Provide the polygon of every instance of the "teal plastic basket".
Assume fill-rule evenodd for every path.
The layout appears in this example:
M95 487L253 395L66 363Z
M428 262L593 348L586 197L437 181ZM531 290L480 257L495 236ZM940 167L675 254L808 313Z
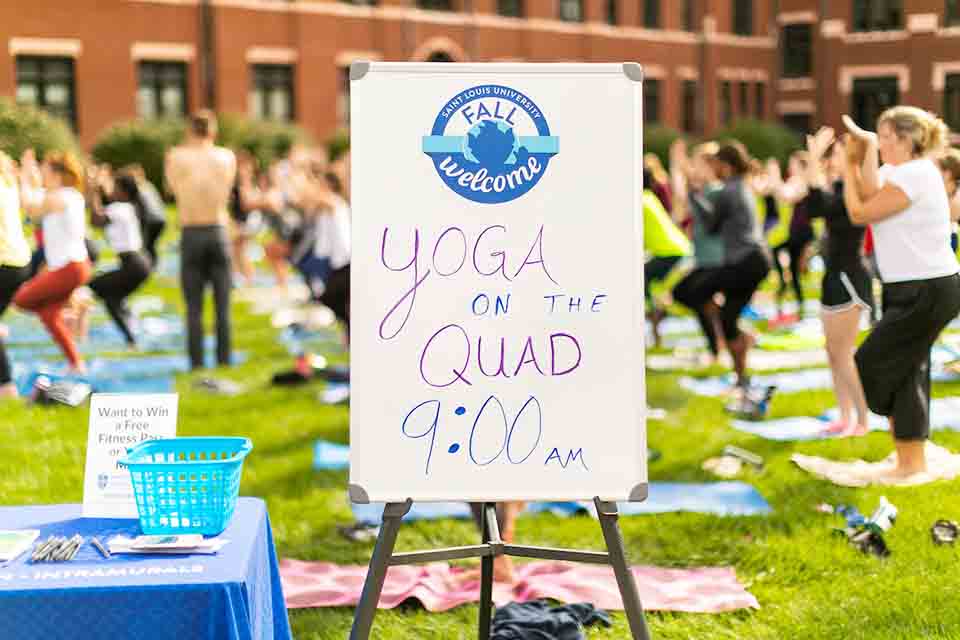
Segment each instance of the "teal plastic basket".
M146 535L173 534L189 534L218 535L227 527L235 510L244 460L253 448L250 439L234 437L182 437L169 439L148 441L128 450L127 456L118 462L129 469L142 530Z

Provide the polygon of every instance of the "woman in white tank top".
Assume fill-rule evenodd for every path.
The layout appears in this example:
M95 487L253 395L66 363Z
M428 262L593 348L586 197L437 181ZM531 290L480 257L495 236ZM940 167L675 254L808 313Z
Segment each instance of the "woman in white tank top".
M47 268L39 273L20 288L14 299L15 304L22 309L37 313L51 335L60 347L69 363L71 374L84 373L85 369L72 334L64 323L63 310L75 290L89 281L92 269L85 244L86 232L85 199L80 190L84 181L83 170L78 160L70 154L54 153L48 155L40 169L30 154L25 154L21 169L21 185L24 209L33 220L41 224L45 256Z

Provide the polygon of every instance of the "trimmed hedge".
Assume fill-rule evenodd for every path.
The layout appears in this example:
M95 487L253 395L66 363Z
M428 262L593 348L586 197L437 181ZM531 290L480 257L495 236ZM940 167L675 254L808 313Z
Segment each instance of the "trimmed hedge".
M734 139L739 141L745 145L752 156L764 161L772 157L777 159L785 167L791 153L804 147L803 142L795 132L779 124L749 119L735 121L729 126L720 130L713 134L712 139L721 142L725 140Z
M27 148L35 149L39 158L51 151L69 151L77 153L79 148L76 138L67 123L35 107L19 105L9 98L0 98L0 149L17 161Z
M350 143L349 132L342 130L336 133L333 137L328 140L326 144L330 161L335 161L350 149Z
M671 128L660 125L645 125L643 131L643 139L644 153L653 153L658 156L665 167L669 167L669 148L676 139L682 137L681 133Z
M108 128L99 137L92 150L92 155L98 162L107 163L116 168L136 163L142 166L149 181L159 188L163 185L164 155L167 149L182 141L184 132L184 121L171 119L151 121L136 120L119 123Z
M135 120L119 123L108 128L99 136L92 153L95 160L119 167L133 163L141 164L150 181L159 186L163 184L163 164L166 151L183 140L187 122L180 119L166 120ZM299 143L310 144L310 137L303 129L291 124L254 120L235 114L218 114L219 127L217 143L235 150L246 150L256 157L262 166L267 166L275 159L286 155L292 145Z

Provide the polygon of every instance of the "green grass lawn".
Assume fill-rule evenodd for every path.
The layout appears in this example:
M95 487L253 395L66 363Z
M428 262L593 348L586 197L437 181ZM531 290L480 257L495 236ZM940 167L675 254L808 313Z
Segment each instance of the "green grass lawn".
M648 622L656 639L843 638L851 639L960 638L960 606L955 603L958 551L932 545L928 529L937 518L960 519L959 483L941 483L921 488L852 490L837 488L803 474L788 462L793 452L842 457L882 458L892 446L886 433L841 442L775 443L739 433L729 427L719 399L692 397L678 387L676 376L649 374L649 404L669 409L669 419L648 424L649 443L664 454L649 470L654 480L705 481L715 479L699 469L701 462L732 443L764 455L768 465L762 473L745 472L742 478L758 487L774 508L773 516L729 518L675 514L626 518L621 524L631 562L673 567L732 565L763 608L720 615L648 614ZM373 543L352 543L339 535L335 526L351 520L346 495L347 472L312 472L312 443L319 438L347 442L348 409L322 406L314 400L320 384L304 388L270 388L270 375L292 362L265 317L254 316L238 304L235 315L236 348L250 354L247 363L221 375L249 385L250 393L234 398L215 397L191 389L192 376L180 376L180 434L244 435L253 439L256 448L246 464L241 493L266 499L281 557L366 564ZM36 408L10 402L0 406L0 505L80 502L87 414L83 409ZM885 560L864 556L830 534L838 519L815 512L817 502L850 503L869 513L884 494L901 509L899 520L887 539L893 555ZM475 638L476 606L465 606L445 614L428 614L413 605L377 615L373 637L392 639ZM599 549L602 544L598 523L588 518L563 519L544 515L520 519L519 543ZM398 550L476 543L478 533L467 521L407 524L400 533ZM351 609L296 610L290 615L297 640L343 639L349 632ZM834 404L830 393L822 392L779 396L773 404L773 415L814 415ZM589 631L589 638L628 638L625 617L615 613L613 629ZM171 282L160 281L148 289L180 307L180 297ZM960 433L937 433L935 441L960 451ZM937 394L960 393L960 388L940 387Z

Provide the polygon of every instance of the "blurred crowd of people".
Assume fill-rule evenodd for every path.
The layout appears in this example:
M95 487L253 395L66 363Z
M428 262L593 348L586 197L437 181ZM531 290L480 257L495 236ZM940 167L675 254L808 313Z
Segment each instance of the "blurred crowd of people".
M826 429L836 435L865 435L870 411L889 418L897 452L890 474L901 477L926 470L923 445L929 434L930 350L943 329L960 313L956 223L960 217L960 150L949 147L949 129L935 114L904 105L884 112L870 132L845 116L846 133L841 137L827 127L806 138L806 149L790 156L785 177L777 160L752 159L740 142L705 143L689 149L681 139L671 147L669 174L656 157L648 154L645 164L644 220L647 288L666 279L680 265L691 265L672 289L672 299L695 313L709 348L703 365L715 363L723 350L729 353L736 376L735 394L749 394L748 356L756 341L739 320L771 270L778 272L777 315L768 322L771 328L787 327L802 320L805 312L804 276L811 256L819 252L824 266L820 289L820 315L841 418ZM648 313L657 347L665 308L648 290ZM858 348L863 319L870 318L873 330ZM791 291L796 299L796 312L784 313L784 301ZM874 290L882 285L882 305L876 304ZM818 236L814 222L823 219L823 233Z
M192 368L204 367L202 312L206 290L212 288L216 310L217 364L231 364L230 293L235 286L255 284L256 274L252 256L259 242L277 286L287 288L292 268L302 274L312 300L326 305L349 327L350 210L349 205L349 152L330 163L325 150L295 146L282 158L262 167L250 153L215 146L217 123L214 114L204 111L192 116L185 142L167 153L164 186L150 183L139 164L116 168L103 164L84 164L75 154L53 150L40 159L29 149L17 161L0 152L0 318L11 304L38 316L67 361L67 374L82 376L87 371L77 343L86 336L88 312L96 300L101 301L131 350L139 347L138 325L133 319L127 299L147 282L163 259L176 261L176 255L163 256L162 234L170 226L161 187L175 197L180 230L179 273L187 310L186 346ZM4 343L11 329L0 326L0 395L17 396L12 367ZM116 262L100 260L104 243ZM92 231L102 230L102 241Z

